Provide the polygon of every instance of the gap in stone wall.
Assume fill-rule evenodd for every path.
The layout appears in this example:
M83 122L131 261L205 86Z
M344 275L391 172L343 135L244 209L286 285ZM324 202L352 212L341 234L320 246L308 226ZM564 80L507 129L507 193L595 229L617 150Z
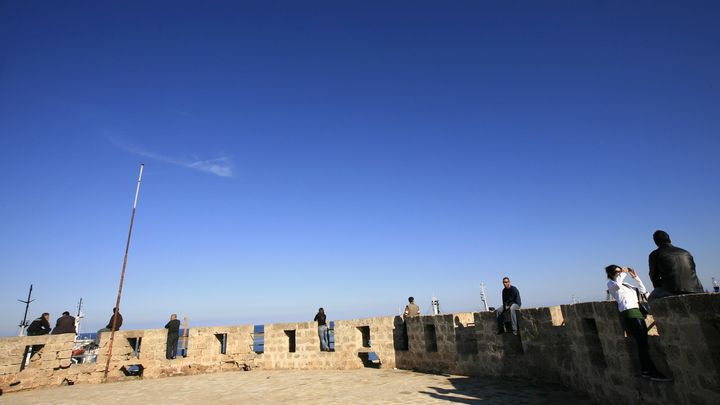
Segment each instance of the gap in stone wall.
M22 371L30 366L32 358L37 355L40 356L42 355L40 353L44 347L44 345L27 345L24 351L23 356L20 367L20 371Z
M583 318L581 322L583 335L586 343L591 364L603 368L607 368L605 356L600 339L596 321L594 318Z
M127 338L128 343L133 350L133 357L139 358L140 356L140 351L141 347L142 339L141 337L135 337L133 338Z
M360 333L361 345L362 347L367 348L371 347L371 341L370 330L369 326L358 326L357 328Z
M296 331L294 330L286 330L284 331L288 339L288 351L293 354L296 350Z
M222 354L226 354L227 348L227 333L219 333L214 335L217 339L219 343L219 353Z
M424 326L425 348L427 352L438 352L437 342L437 338L435 325L429 324L425 324Z

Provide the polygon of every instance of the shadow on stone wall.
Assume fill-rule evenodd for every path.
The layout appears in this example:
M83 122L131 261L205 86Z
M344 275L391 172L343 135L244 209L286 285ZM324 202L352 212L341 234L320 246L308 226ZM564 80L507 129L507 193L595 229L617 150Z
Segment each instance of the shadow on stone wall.
M520 309L519 335L508 334L498 335L494 312L459 313L403 319L396 316L334 321L334 352L320 352L316 323L312 322L266 324L264 354L253 352L253 326L190 328L188 357L165 360L166 330L118 331L109 374L111 382L127 379L122 370L134 365L143 367L142 378L148 378L261 368L268 369L315 369L342 370L366 367L392 368L490 378L517 379L532 383L560 384L586 394L596 400L618 403L679 404L720 404L720 294L697 294L663 299L652 305L654 327L650 339L651 355L661 371L674 378L674 383L656 383L639 378L637 353L633 341L625 335L616 304L612 302L592 302L554 307ZM96 364L72 364L70 359L73 344L72 335L0 338L0 388L3 392L73 383L97 383L101 381L107 353L107 340L103 341ZM489 395L461 377L456 382L457 390ZM29 346L38 348L27 365L22 365ZM434 398L443 398L440 389L427 394Z

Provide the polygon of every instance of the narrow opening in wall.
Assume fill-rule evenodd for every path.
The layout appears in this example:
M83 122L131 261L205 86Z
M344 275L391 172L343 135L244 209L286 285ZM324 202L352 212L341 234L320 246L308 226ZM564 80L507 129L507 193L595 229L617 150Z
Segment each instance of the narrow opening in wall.
M367 348L371 347L370 329L369 326L359 326L357 328L360 333L361 341L361 346Z
M257 354L264 353L264 325L254 325L254 330L252 335L253 341L253 351Z
M362 362L364 367L373 368L381 368L381 361L378 355L374 352L359 352L358 355Z
M424 326L425 348L427 352L437 352L437 342L435 325L425 324Z
M29 367L30 364L33 357L37 358L41 358L41 352L44 346L45 345L27 345L24 351L23 356L20 367L20 371L24 370L24 369Z
M607 368L605 357L600 339L595 318L582 318L582 329L591 364L603 368Z
M133 338L127 338L128 343L133 350L133 352L132 356L138 358L139 358L140 354L142 339L141 337L135 337Z
M393 338L393 346L396 351L408 351L409 347L408 340L407 326L404 320L400 317L396 316L394 321Z
M133 364L131 365L126 365L122 367L121 367L120 371L127 377L134 376L142 377L144 370L144 366L141 364Z
M330 351L333 352L335 351L335 338L334 325L334 321L331 321L327 324L329 325L328 334L328 342Z
M188 355L189 337L189 329L180 329L180 336L178 340L178 353L183 357L187 357Z
M220 354L226 354L227 346L227 333L217 333L219 334L215 334L215 336L219 343L219 349Z
M294 330L286 330L284 331L288 339L288 351L293 354L296 350L296 331Z

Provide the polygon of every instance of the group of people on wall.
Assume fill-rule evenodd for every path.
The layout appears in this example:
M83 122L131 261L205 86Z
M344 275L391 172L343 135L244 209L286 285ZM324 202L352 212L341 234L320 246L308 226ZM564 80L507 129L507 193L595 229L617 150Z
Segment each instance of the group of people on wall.
M50 334L55 334L76 333L76 328L75 317L71 316L69 312L65 311L56 321L56 326L51 329L50 324L50 314L46 312L31 322L27 329L27 336L36 336Z
M654 288L651 294L647 297L647 289L634 269L613 264L605 268L607 279L607 290L609 297L616 301L623 320L625 331L636 341L641 368L641 377L656 381L673 381L658 370L650 357L648 343L648 330L645 319L649 309L649 302L671 296L705 292L697 276L693 256L687 251L673 245L667 232L659 230L652 235L657 248L649 254L649 276ZM517 312L522 305L519 290L513 285L508 277L503 277L502 305L495 310L498 324L498 334L506 333L508 326L512 334L518 335L518 327ZM49 320L49 313L44 313L30 324L27 330L28 336L49 334L76 333L75 319L66 310L57 321L55 328L51 330ZM165 327L168 331L166 357L173 360L176 356L180 322L174 313ZM321 351L330 351L327 317L323 308L319 308L314 320L318 325L318 334ZM112 316L106 327L98 331L96 341L99 345L100 333L119 329L123 321L122 316L115 307ZM410 296L403 317L420 316L420 309ZM627 283L629 275L635 285Z
M648 329L645 320L649 310L649 303L662 298L679 295L706 292L697 276L693 256L687 251L673 245L667 232L659 230L652 235L657 248L649 254L649 275L654 289L648 297L646 287L634 269L613 264L605 267L608 294L617 304L622 317L625 330L637 343L641 371L640 376L657 382L668 382L673 380L659 371L650 357L648 341ZM503 277L502 305L495 310L498 324L498 334L504 334L509 327L511 334L518 335L518 327L517 312L522 305L519 290L513 285L508 277ZM410 296L403 317L419 316L421 310ZM635 285L627 283L628 275L634 281Z

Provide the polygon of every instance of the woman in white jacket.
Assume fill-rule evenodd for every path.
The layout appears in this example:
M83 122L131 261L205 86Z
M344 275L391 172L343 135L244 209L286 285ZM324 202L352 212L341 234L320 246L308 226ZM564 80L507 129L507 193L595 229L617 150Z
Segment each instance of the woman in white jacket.
M611 265L605 268L608 280L607 285L608 291L618 304L618 308L622 315L627 333L633 337L637 343L641 367L641 377L650 379L653 381L673 381L657 370L649 355L648 336L648 331L644 316L639 308L638 294L645 294L647 290L635 271L630 268ZM636 287L624 282L628 274L633 278L637 285Z

